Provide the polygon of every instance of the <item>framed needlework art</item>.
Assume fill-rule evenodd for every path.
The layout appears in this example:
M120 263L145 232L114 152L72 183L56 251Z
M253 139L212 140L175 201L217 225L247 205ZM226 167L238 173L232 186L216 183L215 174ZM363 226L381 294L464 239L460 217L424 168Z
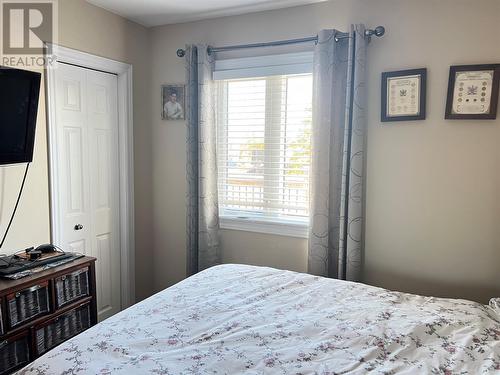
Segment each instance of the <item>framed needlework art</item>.
M426 115L426 90L427 68L386 72L382 73L381 112L381 122L397 121L424 120Z
M446 107L445 119L496 119L499 92L500 64L484 64L482 65L473 65L451 66L450 69Z

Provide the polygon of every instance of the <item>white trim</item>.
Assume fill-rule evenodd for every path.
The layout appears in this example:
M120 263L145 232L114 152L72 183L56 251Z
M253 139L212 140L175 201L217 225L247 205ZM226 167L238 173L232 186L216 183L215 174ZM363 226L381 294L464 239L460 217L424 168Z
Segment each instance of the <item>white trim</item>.
M311 73L313 69L313 52L301 52L295 53L240 58L220 60L216 60L213 75L214 80L234 79L271 76L278 75Z
M219 217L219 225L220 229L238 230L251 232L262 233L284 236L303 238L308 238L308 225L304 223L294 223L288 222L268 221L258 220L247 218L223 217Z
M281 138L281 122L276 120L275 113L279 113L283 105L282 100L286 86L282 81L287 77L264 77L265 83L265 125L264 144L266 144L263 161L263 180L259 180L262 185L257 186L259 196L262 201L252 201L253 195L250 202L241 202L238 197L230 197L231 188L227 189L229 176L228 139L229 125L227 121L227 99L228 82L219 82L218 113L222 114L218 118L218 153L219 179L218 183L219 191L219 209L221 228L273 234L304 238L308 238L308 215L304 212L302 216L282 213L277 205L273 204L278 196L284 198L280 189L282 182L276 172L276 165L271 163L280 158L283 143L274 140ZM301 203L308 197L297 197L296 205L292 202L286 202L291 206L302 207ZM249 207L254 206L254 210L241 207ZM249 180L253 180L250 175Z
M91 69L103 71L118 75L118 108L120 183L120 239L121 261L121 308L125 309L135 303L135 241L134 218L134 180L133 147L133 92L132 81L133 73L131 65L68 48L56 45L52 45L56 61L80 66ZM51 207L51 234L53 242L59 242L61 237L59 231L61 220L56 197L60 196L56 182L58 177L57 148L56 142L51 141L55 136L56 124L55 115L56 111L55 102L55 92L56 88L54 71L56 64L46 70L46 86L48 133L49 166Z

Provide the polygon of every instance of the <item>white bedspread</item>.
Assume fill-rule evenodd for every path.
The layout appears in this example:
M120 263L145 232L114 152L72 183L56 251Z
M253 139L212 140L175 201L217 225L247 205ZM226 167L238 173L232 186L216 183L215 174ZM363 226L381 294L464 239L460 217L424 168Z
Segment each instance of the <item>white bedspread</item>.
M19 373L24 374L238 374L366 374L500 374L500 318L493 309L475 302L424 297L390 291L365 285L268 268L239 265L224 265L209 269L181 282L114 316L52 350Z

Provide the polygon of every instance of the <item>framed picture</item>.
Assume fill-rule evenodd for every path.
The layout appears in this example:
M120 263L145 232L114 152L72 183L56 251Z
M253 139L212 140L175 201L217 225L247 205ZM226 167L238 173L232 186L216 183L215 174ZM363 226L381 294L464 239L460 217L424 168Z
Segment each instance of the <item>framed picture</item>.
M450 68L448 90L446 106L445 119L496 119L499 90L500 64L488 64L484 65L474 65L452 66Z
M167 84L162 86L162 120L185 120L185 85L181 84Z
M387 72L382 73L381 110L381 121L385 122L396 121L423 120L426 115L426 88L427 68L417 69Z

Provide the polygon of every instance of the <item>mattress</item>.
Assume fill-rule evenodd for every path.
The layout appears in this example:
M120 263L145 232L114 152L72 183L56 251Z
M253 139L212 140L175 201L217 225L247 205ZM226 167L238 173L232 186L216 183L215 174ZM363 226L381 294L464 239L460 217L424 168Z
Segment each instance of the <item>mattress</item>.
M426 297L390 291L367 285L263 267L240 265L220 265L201 272L117 314L55 348L19 372L25 374L332 374L500 374L500 318L493 308L470 301Z

